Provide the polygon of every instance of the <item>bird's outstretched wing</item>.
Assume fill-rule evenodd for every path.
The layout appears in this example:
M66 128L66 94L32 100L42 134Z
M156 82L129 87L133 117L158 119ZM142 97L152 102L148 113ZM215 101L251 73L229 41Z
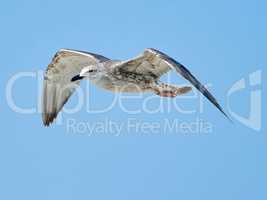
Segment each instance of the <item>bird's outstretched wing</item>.
M148 48L140 55L135 58L125 61L119 65L113 70L121 70L127 72L131 72L150 75L154 75L157 79L158 78L169 71L173 69L179 74L187 80L196 88L214 105L229 119L229 118L217 101L204 85L201 84L195 77L186 67L179 63L175 60L167 55L155 49Z
M65 49L61 49L56 53L51 62L48 66L44 78L43 94L42 103L42 117L44 125L47 126L55 119L58 113L79 84L79 81L71 82L72 77L80 73L81 69L89 65L92 65L109 60L109 59L99 55L87 52Z

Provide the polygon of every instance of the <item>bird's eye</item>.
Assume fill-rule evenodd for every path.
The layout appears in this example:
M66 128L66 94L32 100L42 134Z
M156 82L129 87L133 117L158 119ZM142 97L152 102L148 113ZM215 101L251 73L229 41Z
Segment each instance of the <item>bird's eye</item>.
M87 71L90 73L97 71L96 70L92 70L94 69Z

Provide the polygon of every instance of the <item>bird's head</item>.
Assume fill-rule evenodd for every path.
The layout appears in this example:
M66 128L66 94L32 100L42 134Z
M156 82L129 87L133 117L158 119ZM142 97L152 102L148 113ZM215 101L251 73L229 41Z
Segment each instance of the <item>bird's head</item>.
M93 79L97 78L99 71L100 73L100 68L97 66L91 65L86 67L85 67L81 70L80 74L79 74L75 76L71 79L72 83L74 81L80 80L84 78Z

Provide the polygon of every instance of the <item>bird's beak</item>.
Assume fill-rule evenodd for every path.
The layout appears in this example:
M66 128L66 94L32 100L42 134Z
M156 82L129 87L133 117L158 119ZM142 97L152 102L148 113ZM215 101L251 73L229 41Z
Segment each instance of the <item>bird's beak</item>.
M79 75L74 76L71 80L72 82L75 81L80 80L87 76L87 75L89 68L90 67L86 67L82 69Z
M77 81L83 79L83 76L78 75L74 76L71 80L71 82Z

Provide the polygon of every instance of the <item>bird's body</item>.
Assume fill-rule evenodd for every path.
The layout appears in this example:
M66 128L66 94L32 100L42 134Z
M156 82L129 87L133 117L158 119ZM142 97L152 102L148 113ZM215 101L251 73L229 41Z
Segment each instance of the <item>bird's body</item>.
M189 92L192 87L180 87L168 84L160 83L160 77L172 69L181 75L190 82L205 96L225 115L226 115L216 100L209 92L184 66L160 51L153 49L146 49L142 54L135 58L126 61L112 60L100 55L87 52L65 49L61 49L54 57L47 69L44 79L43 108L43 121L45 125L49 125L55 118L65 103L78 85L81 79L89 79L91 83L95 84L97 87L114 92L140 93L141 92L151 92L163 97L172 97Z
M92 77L89 81L98 87L107 90L114 92L124 92L131 93L144 92L148 92L152 90L158 80L157 78L152 76L153 75L144 75L139 73L131 72L127 73L119 70L116 70L116 66L117 66L123 61L105 61L107 62L100 63L96 66L100 69L102 68L104 70L100 70L96 77Z

